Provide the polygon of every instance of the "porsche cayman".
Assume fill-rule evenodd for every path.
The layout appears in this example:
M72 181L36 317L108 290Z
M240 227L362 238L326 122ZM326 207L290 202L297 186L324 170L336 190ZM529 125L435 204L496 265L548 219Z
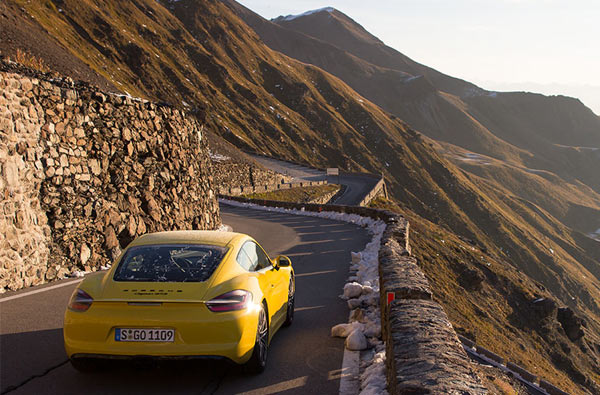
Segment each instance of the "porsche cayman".
M271 260L261 246L248 235L230 232L200 231L174 231L143 235L135 240L126 248L108 271L87 276L77 287L69 302L64 321L64 346L72 364L77 370L88 371L94 368L97 359L126 359L134 357L154 357L162 359L199 358L220 358L244 365L251 372L261 372L265 368L269 343L278 328L293 323L295 286L294 273L290 259L283 255Z

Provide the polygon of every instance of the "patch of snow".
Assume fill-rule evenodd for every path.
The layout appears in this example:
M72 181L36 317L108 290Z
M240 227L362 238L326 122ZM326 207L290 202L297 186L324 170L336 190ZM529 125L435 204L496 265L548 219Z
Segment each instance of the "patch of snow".
M589 237L595 240L600 242L600 227L599 229L592 233L588 234Z
M524 170L529 173L536 174L544 174L545 172L546 171L535 169L525 168Z
M363 332L359 329L356 329L346 338L345 345L348 350L355 351L359 351L367 349L367 340Z
M232 232L233 230L234 229L230 226L225 224L221 224L217 230L217 231L222 232Z
M402 81L403 83L407 83L413 81L422 77L424 76L422 75L418 75L414 76L411 76L407 78Z
M358 297L362 294L363 290L363 286L360 284L356 282L351 282L353 283L349 283L345 284L344 289L343 295L345 299L349 299ZM360 262L360 257L359 260L357 263ZM354 264L354 260L353 258L353 262Z
M221 154L213 153L209 151L209 155L211 160L214 162L219 162L226 161L230 159L230 157L226 156Z
M476 153L472 153L468 152L454 157L457 159L464 162L472 162L483 165L488 165L491 163L490 162L486 160L484 156L481 155Z
M71 273L70 277L81 278L85 276L85 275L91 273L88 271L82 271L76 270Z
M360 323L355 321L355 322L344 324L339 324L331 328L331 336L334 337L339 337L344 338L348 337L351 333L358 329L360 329L364 326Z
M380 346L373 357L370 365L366 367L361 375L362 389L359 395L376 395L387 394L386 367L385 363L386 355L385 347Z

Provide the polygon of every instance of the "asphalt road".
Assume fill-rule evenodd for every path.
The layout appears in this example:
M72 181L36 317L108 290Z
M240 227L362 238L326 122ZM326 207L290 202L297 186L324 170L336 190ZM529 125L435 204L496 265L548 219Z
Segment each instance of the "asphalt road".
M344 193L336 199L335 204L344 205L358 205L368 194L375 186L379 180L378 179L368 175L363 175L351 173L344 173L342 172L339 177L335 176L329 176L328 181L330 183L334 183L343 185L346 187Z
M276 172L292 177L294 182L307 181L316 181L325 180L327 176L325 171L320 170L299 165L288 162L256 155L250 155L255 161L267 168Z
M182 362L156 365L145 363L118 363L107 370L91 374L79 374L67 362L62 342L63 313L75 284L70 280L34 288L44 291L0 303L0 389L2 393L19 394L133 394L179 393L184 394L271 394L283 392L287 394L338 394L343 354L343 340L329 337L331 325L347 321L348 311L344 301L338 298L348 273L350 251L362 250L369 239L367 232L353 225L321 219L222 206L223 222L232 226L234 230L251 234L262 244L271 256L282 253L291 257L297 274L296 316L293 325L278 332L271 343L267 370L259 376L245 375L239 368L217 363ZM4 294L2 299L29 292L31 288L21 292ZM62 284L68 285L58 288L53 287Z
M379 179L369 175L363 174L340 172L340 176L327 176L325 171L319 170L280 160L253 155L251 155L253 159L268 169L291 176L295 182L306 181L316 181L327 180L327 183L344 185L346 187L344 192L335 202L335 204L346 205L358 205L377 183Z

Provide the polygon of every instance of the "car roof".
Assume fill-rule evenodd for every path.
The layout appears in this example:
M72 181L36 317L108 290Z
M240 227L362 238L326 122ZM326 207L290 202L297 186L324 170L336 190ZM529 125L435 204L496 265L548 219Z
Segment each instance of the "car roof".
M233 232L212 231L200 230L185 230L183 231L169 231L146 234L139 237L132 242L129 246L157 244L205 244L210 245L225 246L238 239L247 238L248 236L244 234Z

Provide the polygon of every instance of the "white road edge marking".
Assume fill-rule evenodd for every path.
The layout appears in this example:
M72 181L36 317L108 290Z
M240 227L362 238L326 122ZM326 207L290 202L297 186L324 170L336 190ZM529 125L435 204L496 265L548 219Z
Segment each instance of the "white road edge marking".
M245 392L241 393L238 393L238 395L267 395L274 394L292 389L298 388L306 385L308 380L308 376L304 376L298 378L278 383L268 386Z
M20 298L39 293L63 287L77 283L82 282L83 278L78 279L51 286L40 289L22 293L4 298L0 298L0 303L6 302L12 300Z
M339 395L358 395L360 391L359 370L360 351L350 351L344 347L344 353L342 367L340 374L340 380Z

